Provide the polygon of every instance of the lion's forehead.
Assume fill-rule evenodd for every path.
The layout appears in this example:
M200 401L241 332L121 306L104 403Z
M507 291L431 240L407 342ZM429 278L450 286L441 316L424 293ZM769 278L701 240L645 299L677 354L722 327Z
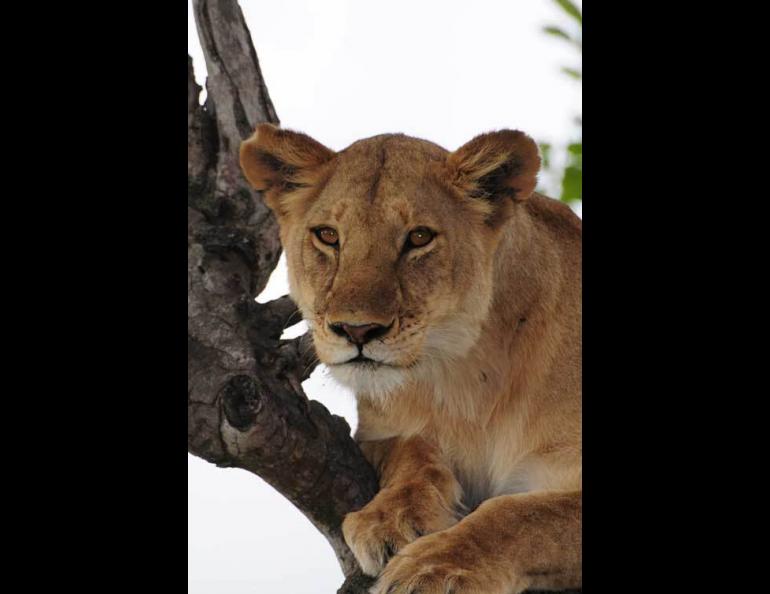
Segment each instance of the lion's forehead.
M428 142L401 135L383 135L355 143L337 155L335 168L330 182L331 186L344 187L370 200L378 199L381 188L396 189L409 189L422 186L429 176L430 169L436 163L444 160L446 151Z
M436 161L430 154L420 150L387 150L374 146L365 151L357 151L340 155L338 163L320 193L311 211L312 218L332 224L347 225L388 233L401 231L406 227L417 225L440 225L453 216L452 201L435 178Z

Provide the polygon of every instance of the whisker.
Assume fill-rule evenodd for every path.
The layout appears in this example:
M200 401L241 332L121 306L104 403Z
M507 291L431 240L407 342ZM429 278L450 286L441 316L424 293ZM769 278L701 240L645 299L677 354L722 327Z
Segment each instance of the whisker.
M304 368L302 375L303 377L307 375L308 371L314 366L321 362L320 361L317 356L314 356L310 363Z
M301 314L300 310L298 309L297 309L289 315L284 324L282 329L282 333L291 325L295 325L293 324L288 324L295 315Z

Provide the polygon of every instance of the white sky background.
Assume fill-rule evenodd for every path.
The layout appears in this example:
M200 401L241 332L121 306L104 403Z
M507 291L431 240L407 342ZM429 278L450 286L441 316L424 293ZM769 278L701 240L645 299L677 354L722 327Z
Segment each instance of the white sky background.
M401 132L431 140L452 151L482 131L506 127L524 130L539 141L561 146L574 139L578 132L572 118L583 111L580 85L559 71L562 66L579 66L577 52L565 43L541 32L543 25L555 24L572 31L573 22L550 0L477 0L473 1L391 0L386 3L369 0L288 0L264 2L240 0L281 126L305 132L336 151L361 138L385 132ZM220 469L190 455L188 459L188 594L323 594L335 592L344 579L330 546L305 517L261 479L238 469ZM303 386L308 394L348 420L354 430L357 419L352 394L333 383L320 366ZM188 1L188 47L200 84L205 81L205 67ZM287 293L284 257L259 301L266 301ZM299 324L286 335L295 335L303 329Z

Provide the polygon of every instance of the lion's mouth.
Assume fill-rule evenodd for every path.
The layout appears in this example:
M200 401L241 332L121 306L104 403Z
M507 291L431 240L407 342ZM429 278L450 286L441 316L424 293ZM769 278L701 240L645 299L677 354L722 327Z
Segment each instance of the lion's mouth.
M399 365L395 365L369 358L361 353L360 352L357 356L340 363L334 364L336 366L350 365L362 369L376 369L382 367L394 367L392 368L400 367Z
M341 364L353 364L361 366L369 366L374 367L385 364L368 357L359 352L359 354L355 357Z

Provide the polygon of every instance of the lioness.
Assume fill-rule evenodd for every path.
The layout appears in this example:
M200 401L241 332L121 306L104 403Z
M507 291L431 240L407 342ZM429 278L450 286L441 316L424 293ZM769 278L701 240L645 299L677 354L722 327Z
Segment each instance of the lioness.
M452 153L427 141L396 134L375 135L336 153L305 135L264 124L240 148L241 165L246 177L276 214L288 263L290 292L311 329L317 355L337 379L355 390L360 414L355 440L379 473L381 490L369 504L344 518L343 535L366 574L380 577L371 591L378 594L512 594L529 588L560 589L581 586L581 221L566 205L534 193L540 161L536 144L522 132L506 130L482 134Z

